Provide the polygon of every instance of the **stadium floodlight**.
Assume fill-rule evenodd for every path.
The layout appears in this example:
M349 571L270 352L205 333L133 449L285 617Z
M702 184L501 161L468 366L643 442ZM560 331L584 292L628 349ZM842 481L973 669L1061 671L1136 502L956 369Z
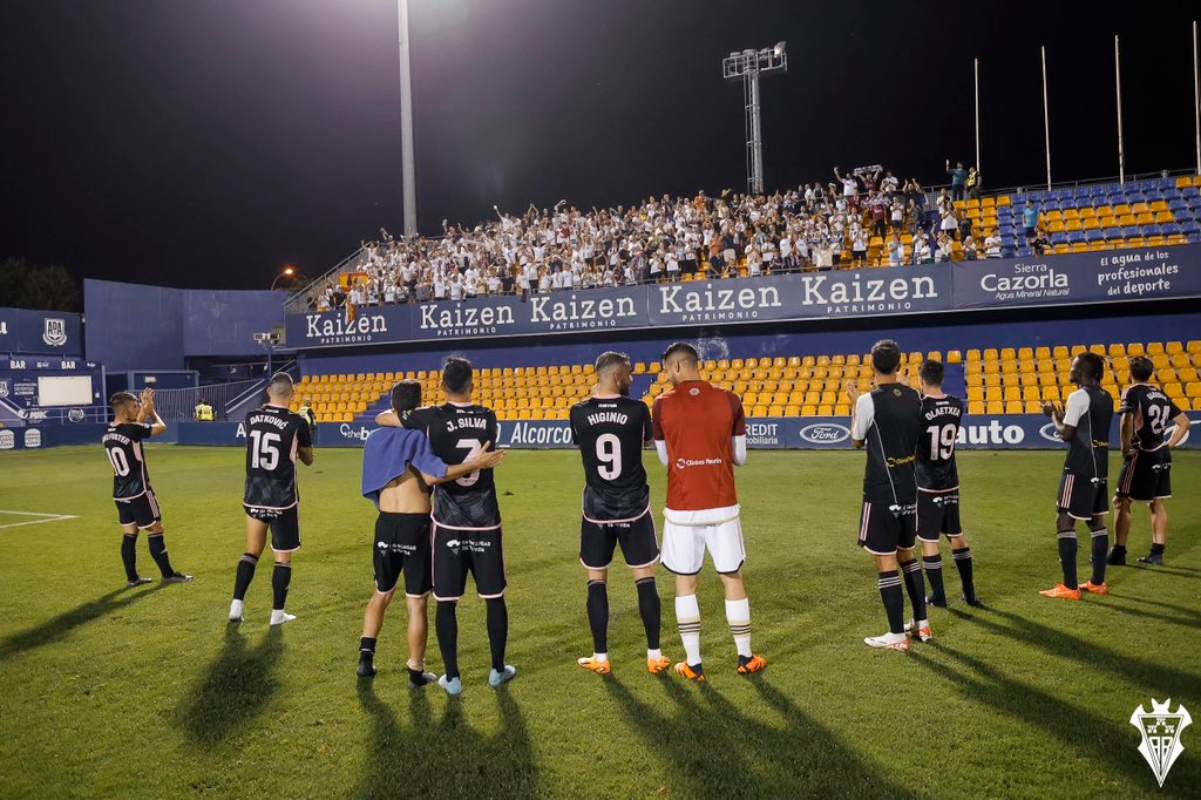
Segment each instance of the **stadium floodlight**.
M728 81L741 80L743 84L745 115L747 177L747 194L762 194L764 190L762 156L759 80L760 75L782 73L787 71L786 41L780 41L774 47L757 50L753 49L732 52L722 60L722 77Z
M277 284L281 278L292 278L296 273L296 268L292 265L286 265L282 271L276 275L271 285L270 290L275 290Z

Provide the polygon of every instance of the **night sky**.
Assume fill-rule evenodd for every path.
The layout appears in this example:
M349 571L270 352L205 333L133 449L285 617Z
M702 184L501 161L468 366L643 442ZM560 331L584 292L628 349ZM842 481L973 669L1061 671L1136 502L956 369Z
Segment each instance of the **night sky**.
M1119 18L1093 3L774 2L675 0L410 0L419 228L436 233L443 217L472 224L489 215L494 202L511 211L564 198L581 207L627 204L649 195L744 187L742 87L721 81L720 58L732 50L789 42L790 73L762 82L765 175L768 189L831 177L831 167L881 163L927 184L943 182L943 158L973 160L972 57L981 57L982 165L986 188L1039 183L1045 174L1039 44L1048 45L1054 179L1082 179L1117 174L1112 35L1121 35L1127 169L1134 172L1195 165L1191 29L1196 3L1129 5ZM265 288L285 262L315 277L385 226L399 232L402 221L396 3L380 0L0 0L0 256L66 265L75 275L197 288Z

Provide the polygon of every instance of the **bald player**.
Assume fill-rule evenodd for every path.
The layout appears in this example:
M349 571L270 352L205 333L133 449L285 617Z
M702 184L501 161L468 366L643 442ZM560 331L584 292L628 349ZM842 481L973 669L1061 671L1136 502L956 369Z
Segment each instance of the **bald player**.
M733 393L714 387L700 377L698 352L688 343L675 343L662 355L663 370L674 388L656 400L653 409L653 432L660 461L668 468L668 489L661 559L665 568L676 574L676 615L687 659L675 665L675 672L690 681L705 681L700 652L700 612L696 594L698 579L707 550L724 585L726 614L738 654L737 671L744 675L764 671L768 662L752 653L749 603L741 570L746 557L732 466L746 463L746 424L741 402Z

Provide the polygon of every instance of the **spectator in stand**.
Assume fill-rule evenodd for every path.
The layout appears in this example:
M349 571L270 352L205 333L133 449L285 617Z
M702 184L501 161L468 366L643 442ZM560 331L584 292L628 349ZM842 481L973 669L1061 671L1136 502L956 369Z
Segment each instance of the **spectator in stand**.
M950 262L953 254L953 239L944 231L939 234L937 241L937 245L934 260L939 263Z
M894 233L889 244L889 266L894 267L899 267L904 265L905 261L904 244L899 234Z
M977 260L978 256L976 243L974 238L970 234L963 240L963 255L965 260L972 261Z
M967 175L965 184L968 197L979 200L981 189L981 175L976 166L972 166L969 170Z
M888 225L888 203L883 194L876 194L871 201L871 215L874 235L882 238L886 233Z
M868 245L868 236L866 230L857 227L852 235L852 246L853 258L852 265L857 268L866 265Z
M951 175L951 196L953 200L963 200L965 196L965 186L968 174L962 162L957 162L953 169L948 158L945 165L947 174Z
M894 233L899 232L905 227L905 219L906 213L905 202L901 197L897 196L892 200L890 216L891 227Z
M1035 254L1042 256L1050 249L1050 241L1045 230L1040 226L1037 230L1032 243L1032 248Z
M834 167L834 171L835 177L842 183L842 195L850 206L854 206L859 193L858 188L858 182L853 174L841 175L838 167Z
M914 240L913 245L913 257L912 261L915 265L920 264L931 263L933 258L930 246L924 231L919 231Z
M1032 244L1039 224L1040 215L1038 205L1032 202L1028 202L1025 206L1023 213L1023 220L1025 235L1028 245Z
M880 185L880 191L889 199L898 192L898 180L893 174L891 170L887 170L883 179Z
M989 234L985 241L985 253L987 258L1002 258L1002 247L1003 241L998 230L994 229Z
M945 235L954 240L959 230L959 221L952 203L948 201L940 211L941 215L941 219L939 227L941 235Z

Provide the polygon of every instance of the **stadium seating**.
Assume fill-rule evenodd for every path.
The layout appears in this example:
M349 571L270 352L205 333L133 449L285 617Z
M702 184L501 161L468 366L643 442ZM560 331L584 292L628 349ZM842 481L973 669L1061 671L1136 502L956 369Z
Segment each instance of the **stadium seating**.
M947 365L962 365L969 414L1039 414L1045 401L1062 402L1074 388L1069 376L1072 357L1087 350L1106 356L1109 365L1102 386L1117 400L1129 382L1129 357L1147 354L1155 364L1157 381L1182 410L1201 411L1201 341L1056 345L954 350L927 353L915 352L902 355L910 384L918 388L917 370L925 359L944 360ZM872 373L867 354L827 354L705 360L701 369L703 378L740 395L749 418L849 416L852 410L845 385L853 380L861 391L871 387ZM476 370L476 400L495 409L503 421L566 420L571 405L587 396L594 381L592 365L570 365L487 368ZM424 403L445 402L438 371L421 371L304 376L298 385L293 409L307 398L320 422L351 422L374 406L382 409L391 385L402 378L422 382ZM635 364L635 388L648 404L670 387L657 362Z

